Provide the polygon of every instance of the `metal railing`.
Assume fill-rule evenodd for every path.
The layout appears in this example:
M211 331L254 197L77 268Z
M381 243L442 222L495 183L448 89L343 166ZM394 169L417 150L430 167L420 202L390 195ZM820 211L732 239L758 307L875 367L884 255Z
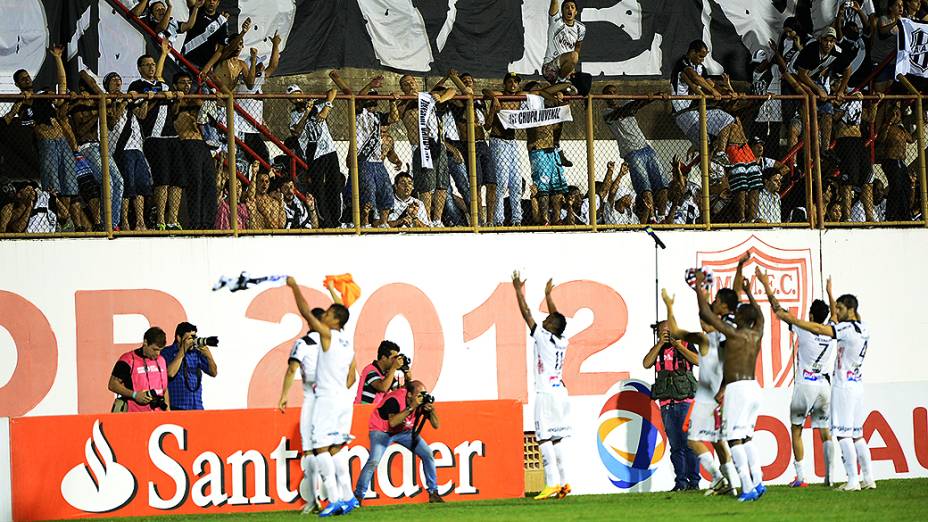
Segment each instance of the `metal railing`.
M124 143L111 143L109 131L90 136L74 115L95 106L98 129L111 129L114 103L150 99L144 95L31 95L28 104L52 104L54 123L26 128L15 116L2 137L2 154L17 160L5 162L5 178L22 178L5 188L0 206L0 238L159 235L215 235L426 232L605 231L642 228L639 216L649 216L648 224L656 228L704 229L784 227L926 226L925 132L922 95L904 81L911 94L830 98L832 108L859 101L864 111L883 103L898 121L874 134L866 120L860 126L862 139L876 140L879 162L874 165L869 151L862 156L864 174L841 172L848 159L819 150L819 122L826 117L823 100L802 96L725 96L720 99L661 95L594 95L563 98L573 117L551 129L517 130L512 137L476 124L487 115L479 97L455 96L452 116L458 120L456 140L442 125L435 173L412 168L419 126L389 119L394 104L415 112L416 96L337 96L327 119L312 124L326 127L335 150L322 155L297 132L286 152L273 141L265 145L288 156L287 167L269 171L264 164L244 172L236 168L235 149L241 145L234 130L236 101L262 99L268 134L290 135L291 114L309 100L324 100L326 94L188 95L183 100L215 103L225 113L224 144L212 144L213 167L192 171L185 147L175 149L177 187L155 177L153 193L119 197L129 182L122 171ZM740 145L755 135L757 105L772 101L798 103L794 124L801 128L799 141L772 159L759 189L756 171L744 190L738 169L748 152ZM400 171L411 174L414 198L432 201L424 219L406 219L409 213L391 216L391 206L408 204L393 191ZM358 112L382 112L381 148L375 151L359 143ZM909 219L858 221L861 205L866 218L877 214L869 202L906 197L894 203L895 213ZM619 144L610 127L626 133L636 126L647 139L648 153L634 137ZM157 209L164 186L181 189L166 209ZM644 107L606 122L605 115L637 101ZM140 142L129 147L143 152L150 169L161 159ZM669 102L689 100L689 110L672 112ZM0 97L6 107L25 100L22 95ZM80 155L68 165L61 144ZM172 225L165 216L176 216L178 228L163 231L159 225ZM499 97L517 108L523 96ZM198 118L199 125L218 127L216 120ZM717 135L728 135L728 155ZM216 189L194 194L191 185ZM192 216L218 216L211 224ZM779 218L757 222L761 213ZM363 148L368 156L359 160L358 151ZM153 102L167 97L156 93Z

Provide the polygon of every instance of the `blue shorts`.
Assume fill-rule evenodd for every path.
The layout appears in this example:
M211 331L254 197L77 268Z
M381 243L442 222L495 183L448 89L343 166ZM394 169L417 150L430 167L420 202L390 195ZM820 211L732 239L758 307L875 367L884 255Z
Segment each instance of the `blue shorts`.
M631 152L624 159L628 165L631 179L636 194L642 194L646 192L655 192L667 188L669 181L661 168L656 156L656 151L649 145Z
M146 159L142 151L133 149L117 152L115 159L123 176L125 184L124 194L125 198L133 198L139 196L150 196L152 192L152 176Z
M539 194L544 195L567 193L568 186L564 177L564 169L560 163L560 157L558 149L553 149L536 149L529 152L529 157L531 165L533 183L537 186Z
M391 181L383 162L360 161L359 166L360 174L359 178L360 192L360 203L362 207L368 203L373 204L374 208L379 211L392 209L394 202L393 189L391 185Z

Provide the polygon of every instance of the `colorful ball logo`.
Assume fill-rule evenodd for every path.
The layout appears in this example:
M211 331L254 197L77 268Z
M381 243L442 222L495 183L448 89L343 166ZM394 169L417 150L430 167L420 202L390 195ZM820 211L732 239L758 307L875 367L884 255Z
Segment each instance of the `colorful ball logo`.
M667 445L659 407L652 399L648 385L640 381L625 381L621 387L621 391L608 399L600 412L597 436L597 445L599 456L609 475L609 479L617 488L628 489L650 478L664 455Z

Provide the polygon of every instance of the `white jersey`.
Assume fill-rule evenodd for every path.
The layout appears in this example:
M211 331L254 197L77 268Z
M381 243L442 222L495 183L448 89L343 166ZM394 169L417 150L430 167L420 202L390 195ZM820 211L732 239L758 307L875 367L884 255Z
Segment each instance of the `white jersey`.
M838 348L837 363L835 373L835 386L847 387L851 383L861 383L862 377L861 367L866 353L870 336L869 329L864 323L857 321L839 322L835 327Z
M719 390L722 382L723 374L723 366L720 349L721 343L725 341L725 336L719 332L715 331L706 334L708 341L708 353L704 356L700 350L698 353L698 381L695 399L705 401L715 401L715 397Z
M547 44L545 56L543 64L547 64L564 54L574 51L578 43L583 41L586 31L585 25L575 18L573 25L567 25L564 21L560 12L549 18L549 22L547 34Z
M316 381L317 366L321 349L321 344L318 332L312 332L294 342L290 353L289 360L299 362L302 377L304 396L309 396L314 394L314 385Z
M322 351L320 342L319 358L316 373L316 396L324 396L333 397L350 396L346 383L350 367L355 355L351 335L343 330L332 330L329 351Z
M568 343L567 338L557 336L537 324L532 334L534 340L535 372L535 383L536 391L545 392L564 386L562 380L562 371Z
M834 367L835 349L837 343L832 336L815 334L804 329L791 325L789 330L797 336L797 355L795 371L795 382L818 382L827 376L830 380L831 372ZM834 324L829 322L824 325L834 328Z

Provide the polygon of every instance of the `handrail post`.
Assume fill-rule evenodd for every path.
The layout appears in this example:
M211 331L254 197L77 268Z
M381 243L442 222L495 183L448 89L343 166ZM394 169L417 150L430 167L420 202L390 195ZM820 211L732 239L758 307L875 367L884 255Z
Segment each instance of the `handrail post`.
M230 197L229 205L230 219L233 237L238 237L240 224L238 221L238 206L239 198L237 178L237 153L234 129L234 117L235 113L233 96L231 93L226 96L226 102L225 107L226 111L227 153L227 167L229 170L228 182L230 183L229 191Z
M822 185L822 177L820 151L820 143L816 94L808 94L808 101L811 136L809 136L812 148L810 152L812 156L815 188L815 193L819 203L816 208L817 220L817 225L819 229L825 229L825 212Z
M595 139L593 117L593 99L592 94L588 94L586 100L586 129L588 180L589 204L589 219L593 232L597 232L598 211L596 203L595 176L595 147L594 143Z
M109 146L108 139L109 135L106 108L106 95L101 94L98 99L99 138L99 142L102 170L102 197L101 206L103 207L104 225L108 238L113 239L112 192L110 182Z
M470 182L470 197L471 201L470 210L470 216L472 228L475 233L479 231L479 225L480 189L477 183L476 166L476 144L474 96L470 94L467 101L466 123L467 127L467 141L468 175Z
M921 212L924 225L928 229L928 187L926 187L926 160L925 151L926 141L924 125L923 96L903 74L896 77L912 94L916 96L916 116L919 171L919 179L921 202Z
M805 186L807 209L807 215L809 222L810 228L814 229L817 223L823 223L818 217L818 209L822 204L821 184L817 184L815 198L813 198L812 163L811 132L804 132L802 136L804 153L803 161L805 177ZM810 129L810 98L806 97L803 102L803 123L805 129ZM814 204L816 199L819 203L818 205Z
M699 99L700 152L700 164L702 176L702 189L703 195L702 202L702 209L703 219L706 230L711 230L711 211L709 187L709 170L710 166L709 149L709 138L707 124L707 100L704 94Z
M357 143L357 132L356 97L352 94L349 98L349 160L349 167L351 180L352 210L352 218L354 222L356 235L361 233L361 215L359 185L359 167Z

